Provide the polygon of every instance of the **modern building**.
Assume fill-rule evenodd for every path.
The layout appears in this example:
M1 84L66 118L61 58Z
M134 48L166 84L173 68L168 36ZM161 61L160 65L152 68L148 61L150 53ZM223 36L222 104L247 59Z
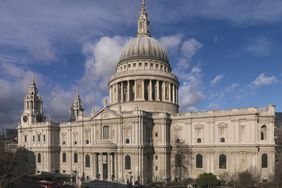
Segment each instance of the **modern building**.
M232 174L252 168L260 171L263 179L269 179L274 174L275 158L274 126L275 122L275 108L272 104L262 108L251 108L195 112L179 113L178 93L179 83L177 76L173 74L166 51L157 40L152 37L149 31L149 23L143 0L138 21L138 29L137 36L125 46L117 63L115 74L111 76L108 83L109 93L109 100L105 102L104 108L89 117L83 114L84 109L79 93L75 96L71 109L71 116L69 121L57 123L46 120L43 111L42 99L39 95L35 81L33 80L24 99L24 108L18 128L18 145L34 152L36 159L36 171L61 172L91 179L106 179L124 182L137 180L143 183L154 181L166 181L178 178L191 177L195 178L203 172L211 172L219 176L225 173Z

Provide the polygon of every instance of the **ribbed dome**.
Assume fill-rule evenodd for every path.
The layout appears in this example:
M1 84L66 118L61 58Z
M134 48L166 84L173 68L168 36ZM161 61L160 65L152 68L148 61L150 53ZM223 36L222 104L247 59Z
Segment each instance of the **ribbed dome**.
M169 64L169 63L166 51L159 43L158 41L151 37L144 35L146 36L138 36L127 44L123 49L119 60L119 63L121 63L128 60L135 59L150 59L159 60L165 63Z

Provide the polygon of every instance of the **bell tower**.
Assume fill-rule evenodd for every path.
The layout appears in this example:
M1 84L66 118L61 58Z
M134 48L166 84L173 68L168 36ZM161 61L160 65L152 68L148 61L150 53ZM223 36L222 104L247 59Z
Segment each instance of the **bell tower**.
M46 121L46 117L44 116L43 109L42 100L41 96L39 96L38 90L35 83L35 79L33 78L26 95L24 99L24 110L21 116L21 124L31 124L35 123L42 122Z
M77 95L75 97L71 107L71 116L70 121L75 121L79 119L80 118L82 118L84 109L83 106L80 96L80 95L78 92Z

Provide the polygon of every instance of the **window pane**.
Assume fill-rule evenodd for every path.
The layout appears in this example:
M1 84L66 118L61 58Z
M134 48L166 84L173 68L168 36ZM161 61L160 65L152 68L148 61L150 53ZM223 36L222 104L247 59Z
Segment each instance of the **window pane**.
M67 154L63 153L63 162L66 162L66 155Z
M203 158L201 154L198 154L196 157L196 168L203 168Z
M109 139L109 126L104 126L103 129L103 139Z
M90 167L90 157L91 156L87 155L85 157L85 167Z
M125 156L125 169L129 170L130 168L131 170L131 159L129 155Z
M222 169L226 169L226 156L223 154L222 153L219 157L219 168Z
M261 164L262 168L267 168L268 166L268 158L267 154L263 154L261 160Z
M74 153L74 163L77 163L78 162L78 158L77 153Z

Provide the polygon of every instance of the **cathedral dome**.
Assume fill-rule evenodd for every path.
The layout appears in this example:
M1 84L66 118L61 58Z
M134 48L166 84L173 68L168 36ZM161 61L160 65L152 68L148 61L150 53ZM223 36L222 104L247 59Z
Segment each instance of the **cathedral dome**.
M162 61L164 63L169 64L168 57L166 51L160 44L157 40L147 35L138 35L138 36L128 43L123 49L119 60L119 64L125 61L131 60L134 59L149 59Z

